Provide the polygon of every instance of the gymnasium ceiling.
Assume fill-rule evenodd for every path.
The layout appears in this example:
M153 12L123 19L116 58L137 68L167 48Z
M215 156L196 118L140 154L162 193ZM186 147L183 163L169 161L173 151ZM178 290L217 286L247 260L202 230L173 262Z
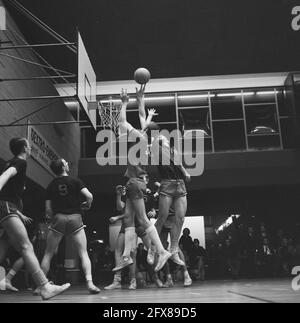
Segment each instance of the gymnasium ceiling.
M206 0L55 0L19 0L19 2L59 33L71 41L76 41L76 27L78 26L86 43L90 56L100 81L131 79L134 69L143 65L150 69L154 78L195 76L227 74L273 72L300 70L300 31L293 31L291 27L292 16L291 12L293 7L300 4L295 0ZM51 38L21 15L5 0L11 14L30 43L53 42ZM76 73L75 55L64 49L52 49L40 53L56 66Z

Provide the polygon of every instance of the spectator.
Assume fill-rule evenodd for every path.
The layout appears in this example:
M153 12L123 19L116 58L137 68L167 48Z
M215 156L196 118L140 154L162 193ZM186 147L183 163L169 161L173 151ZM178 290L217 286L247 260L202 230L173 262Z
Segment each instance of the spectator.
M190 263L189 258L190 258L191 250L193 246L193 241L190 235L190 230L187 228L186 227L183 231L183 234L181 238L180 237L179 246L180 244L182 248L181 249L184 253L187 262Z
M241 261L240 254L236 245L235 246L231 240L226 240L225 245L223 249L225 264L225 266L226 274L230 274L231 278L235 280L239 278L240 276Z
M205 279L205 259L206 253L205 249L201 246L200 247L200 243L198 239L195 239L192 246L190 254L190 262L191 270L193 271L195 279L198 280L204 281Z

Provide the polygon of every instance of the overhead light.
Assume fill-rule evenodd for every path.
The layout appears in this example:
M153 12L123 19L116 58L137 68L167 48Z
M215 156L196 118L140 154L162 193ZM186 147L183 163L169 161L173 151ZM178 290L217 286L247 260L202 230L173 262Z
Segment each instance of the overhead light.
M191 99L202 98L215 97L215 94L209 94L211 95L205 94L201 95L182 95L177 97L180 99Z
M163 96L159 97L145 97L145 101L154 101L171 100L175 100L175 97L173 96ZM121 99L114 99L110 100L100 100L101 103L120 103L122 102ZM129 99L129 102L135 102L137 101L136 98L133 98Z
M255 94L259 95L273 95L278 93L278 91L260 91Z
M245 96L250 96L256 94L253 92L248 92L240 93L242 92L238 92L234 93L221 93L216 95L219 97L225 97L240 96L244 95Z

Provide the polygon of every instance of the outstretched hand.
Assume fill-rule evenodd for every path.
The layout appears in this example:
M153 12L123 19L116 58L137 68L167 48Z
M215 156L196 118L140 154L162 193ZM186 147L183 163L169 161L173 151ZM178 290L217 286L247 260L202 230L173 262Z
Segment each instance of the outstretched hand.
M149 109L148 112L148 114L151 118L155 116L158 116L158 112L157 114L156 109Z
M124 103L128 104L129 102L129 94L128 96L127 91L126 89L122 89L120 96L121 98L122 103Z
M142 101L144 97L145 90L146 84L145 85L141 85L140 89L136 88L136 97L138 102Z

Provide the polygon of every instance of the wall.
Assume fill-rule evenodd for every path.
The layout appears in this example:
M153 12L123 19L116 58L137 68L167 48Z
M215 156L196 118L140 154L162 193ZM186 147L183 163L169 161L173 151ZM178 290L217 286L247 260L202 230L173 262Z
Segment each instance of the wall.
M30 117L23 120L19 123L27 123L30 119L30 123L41 122L64 121L73 121L71 114L60 99L58 100L36 100L26 101L0 102L0 124L3 125L9 124L38 109L47 104L51 104L47 108ZM77 175L78 167L78 161L80 154L80 130L77 124L70 125L60 125L38 126L37 129L58 153L70 162L71 170L72 175ZM54 96L58 95L53 84L50 80L40 80L38 81L30 81L0 82L0 98L3 99L23 97L48 96ZM0 55L0 78L22 78L49 75L43 68ZM27 136L27 127L0 127L0 159L5 160L12 158L8 148L8 142L13 137ZM22 34L7 11L7 31L0 31L0 41L11 41L11 43L0 45L3 46L8 46L25 44L21 40ZM28 164L28 177L35 182L45 188L52 179L52 175L31 158ZM31 49L17 49L13 50L1 50L0 54L7 54L38 63L42 63L33 52ZM4 3L0 0L0 7ZM61 49L63 55L65 49ZM76 60L76 54L73 59Z

